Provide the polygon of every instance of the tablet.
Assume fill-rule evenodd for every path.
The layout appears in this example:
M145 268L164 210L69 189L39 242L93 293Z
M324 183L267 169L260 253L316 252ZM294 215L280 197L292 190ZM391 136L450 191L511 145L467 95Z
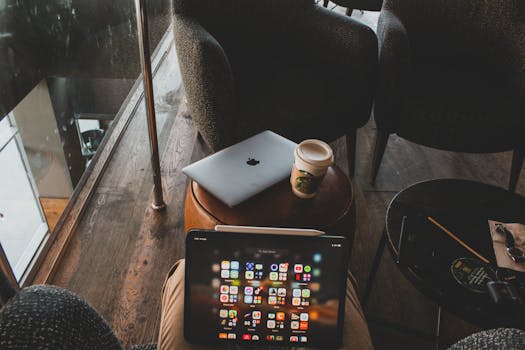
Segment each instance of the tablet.
M208 231L191 231L186 240L185 300L184 331L186 339L191 343L207 344L242 343L247 345L316 347L326 349L341 346L348 258L348 243L344 237L322 236L273 235Z

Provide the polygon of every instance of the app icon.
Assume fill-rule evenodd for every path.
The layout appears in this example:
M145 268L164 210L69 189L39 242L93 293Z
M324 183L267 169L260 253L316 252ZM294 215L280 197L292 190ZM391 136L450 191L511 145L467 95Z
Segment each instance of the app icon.
M260 296L254 296L253 300L253 304L262 304L262 297Z
M313 261L317 263L321 262L322 260L322 255L319 253L317 253L313 255Z
M291 314L291 319L292 321L296 321L300 319L300 316L298 314L294 313Z
M244 303L249 304L253 303L253 296L249 295L245 295L244 298Z
M221 270L221 278L229 278L230 276L230 271L228 270Z
M279 268L277 264L273 264L270 266L270 270L273 272L279 271L278 270Z
M253 279L254 277L254 272L252 271L246 271L245 274L245 278L248 279Z
M286 295L286 289L284 288L279 288L278 291L277 295L281 297L287 296Z
M249 334L243 334L242 336L242 340L251 340L251 337L253 337Z
M303 281L306 282L310 282L311 280L311 274L307 273L304 273L303 276Z
M229 310L228 314L229 318L231 318L232 319L237 317L237 311L235 310Z
M310 273L311 271L311 267L309 265L305 265L303 271L306 273Z
M275 336L273 335L267 335L266 340L269 341L275 341Z
M292 292L292 296L295 298L301 297L301 289L293 289Z
M309 320L309 316L308 313L301 313L300 316L300 320L303 321L307 321Z
M270 312L269 314L268 312L268 319L275 319L275 313Z
M276 305L277 303L277 297L275 296L269 296L268 299L268 304L271 305Z
M302 297L305 298L309 298L310 296L310 290L308 289L303 289L302 292Z
M288 265L290 264L286 263L283 263L279 264L279 272L287 272L288 270Z
M280 272L279 275L279 281L286 281L287 279L287 273Z
M226 270L230 269L230 261L227 261L225 260L221 262L221 268Z
M312 273L314 277L319 277L321 274L321 270L317 268L315 268Z
M234 333L228 333L228 339L236 339L236 334Z
M296 336L290 336L290 342L298 342L299 340L300 339Z
M237 270L231 270L230 273L230 278L235 279L239 278L239 271Z
M306 343L307 341L307 337L305 336L301 336L300 338L300 342Z
M214 273L218 273L220 270L221 269L219 264L213 264L212 266L212 270Z
M253 311L252 316L252 317L254 320L261 319L262 315L261 311Z
M277 295L277 288L269 288L269 294L270 296L274 296Z
M295 330L299 329L299 321L292 321L291 324L291 329Z
M301 264L295 264L294 267L294 272L297 273L302 273L303 271L303 265Z
M261 293L264 289L264 287L258 287L254 289L254 295L260 295Z
M221 294L220 297L220 301L223 303L227 303L229 299L228 294Z
M285 319L285 313L283 312L277 312L276 315L276 320L279 321L284 321Z
M231 261L230 264L230 269L233 270L239 270L239 261Z
M246 265L246 270L249 271L253 271L255 266L256 265L252 262L247 262Z
M300 306L301 304L301 298L294 297L293 299L292 297L292 305L296 306Z
M301 330L307 330L308 328L308 322L302 322L301 320L299 328Z
M279 274L276 272L271 272L269 275L269 279L273 281L275 281L279 279Z
M226 294L229 293L229 286L225 285L221 285L220 289L220 293L222 294Z
M221 309L219 312L219 317L222 318L227 318L228 316L228 310L224 309Z
M236 286L230 286L229 289L229 293L232 294L238 294L238 287Z
M245 287L244 290L244 294L247 295L253 295L253 287Z
M274 329L276 325L276 324L275 320L268 320L267 323L267 328L272 329Z
M252 336L252 340L254 341L258 341L259 340L259 336L255 334L255 335Z
M227 339L227 335L228 337L227 333L219 333L218 338L221 339Z
M256 270L263 270L263 264L256 264L255 267Z
M276 336L275 340L278 341L283 341L284 339L284 337L282 336Z

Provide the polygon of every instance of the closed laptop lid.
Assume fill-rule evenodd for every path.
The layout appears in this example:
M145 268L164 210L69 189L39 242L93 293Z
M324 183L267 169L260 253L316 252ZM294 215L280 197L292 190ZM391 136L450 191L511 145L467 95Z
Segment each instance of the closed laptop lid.
M265 131L234 145L229 147L184 168L183 172L216 197L231 207L236 205L279 182L289 176L294 160L294 151L297 144L271 131Z

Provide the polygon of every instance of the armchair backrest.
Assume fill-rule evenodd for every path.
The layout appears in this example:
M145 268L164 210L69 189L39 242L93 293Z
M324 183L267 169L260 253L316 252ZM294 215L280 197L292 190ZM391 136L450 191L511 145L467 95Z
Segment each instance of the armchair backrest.
M176 14L185 14L195 18L205 24L211 25L216 24L249 24L252 26L261 26L268 27L274 25L282 25L282 22L292 18L299 12L314 5L314 0L173 0L173 9Z
M195 19L219 42L225 51L231 63L235 62L238 57L251 57L255 59L260 59L270 53L278 53L285 54L287 46L287 34L294 25L304 20L304 15L314 7L314 0L173 0L173 9L175 16L182 15Z
M490 60L498 50L505 47L508 34L512 31L520 16L520 0L385 0L385 8L396 13L406 27L410 41L411 53L414 57L423 56L427 58L431 56L441 59L448 58L456 60L461 57L466 60L475 59Z

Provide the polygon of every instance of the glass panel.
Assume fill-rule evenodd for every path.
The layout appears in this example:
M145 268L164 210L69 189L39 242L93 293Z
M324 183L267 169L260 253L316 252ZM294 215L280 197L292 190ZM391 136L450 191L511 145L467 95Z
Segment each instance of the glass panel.
M8 139L1 137L6 142L0 149L0 184L4 184L0 188L0 241L16 277L19 281L48 231L46 223L31 182L26 170L22 155L17 144L16 134L9 124L9 120L6 118L0 122L0 136L11 135Z
M40 208L52 231L85 171L103 143L103 138L109 134L110 127L134 87L139 77L140 69L135 16L135 4L133 0L45 0L0 0L0 101L0 120L4 123L8 114L12 116L10 123L0 134L0 141L10 138L9 133L18 130L15 142L4 146L5 150L0 153L0 171L7 180L27 160L26 168L32 177L25 182L12 186L12 180L0 182L1 201L5 204L4 194L12 197L13 203L18 203L17 215L8 220L13 226L2 225L0 241L27 241L16 229L15 219L23 217L22 212L27 211L26 218L39 212ZM155 49L168 29L171 21L170 0L148 0L151 49ZM13 264L21 260L23 252L5 244L6 253ZM32 185L36 203L29 204L29 192L14 189L17 185L29 191L28 184ZM35 229L36 221L29 226L28 231ZM18 148L17 157L13 152Z

